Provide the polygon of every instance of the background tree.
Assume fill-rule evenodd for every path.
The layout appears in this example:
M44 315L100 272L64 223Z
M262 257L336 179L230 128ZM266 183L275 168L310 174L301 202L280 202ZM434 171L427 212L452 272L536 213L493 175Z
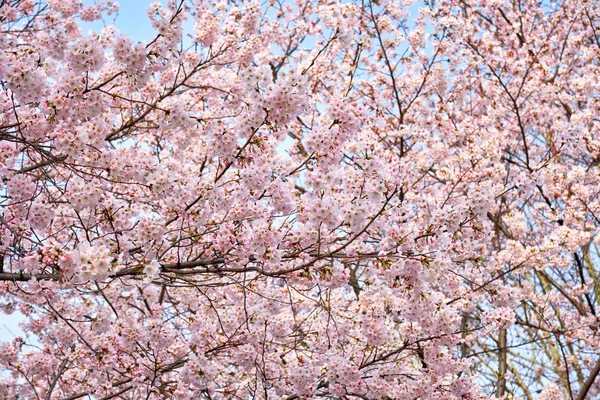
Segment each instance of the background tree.
M255 398L476 399L488 396L584 400L599 394L598 250L600 65L600 8L597 1L465 0L413 1L172 1L149 4L148 15L157 33L148 43L135 43L109 24L99 32L82 34L81 21L97 21L118 12L118 5L106 1L86 6L74 0L0 0L0 161L2 213L0 219L1 309L6 313L17 311L28 318L22 327L30 336L0 345L0 399L124 399Z

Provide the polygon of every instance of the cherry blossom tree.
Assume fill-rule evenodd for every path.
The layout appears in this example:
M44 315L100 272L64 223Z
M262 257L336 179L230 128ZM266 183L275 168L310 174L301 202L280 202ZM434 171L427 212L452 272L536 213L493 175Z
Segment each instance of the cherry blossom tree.
M134 42L110 24L119 4L102 0L86 6L77 0L0 0L0 311L23 314L26 336L0 343L0 399L421 399L537 398L547 400L590 399L600 395L599 245L600 179L600 3L596 0L284 0L173 0L146 5L156 35L144 43ZM102 31L84 33L83 23L105 21Z

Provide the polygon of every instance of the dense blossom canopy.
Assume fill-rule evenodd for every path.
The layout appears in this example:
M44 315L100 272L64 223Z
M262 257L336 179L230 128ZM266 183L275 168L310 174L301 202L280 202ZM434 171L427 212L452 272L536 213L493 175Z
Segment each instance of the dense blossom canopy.
M597 248L600 225L600 8L599 0L171 0L146 5L155 34L140 44L111 25L119 5L105 1L82 3L78 0L0 0L0 312L23 314L25 336L0 343L0 399L413 399L476 400L491 396L543 400L590 399L600 395L600 261ZM105 28L87 32L92 21Z

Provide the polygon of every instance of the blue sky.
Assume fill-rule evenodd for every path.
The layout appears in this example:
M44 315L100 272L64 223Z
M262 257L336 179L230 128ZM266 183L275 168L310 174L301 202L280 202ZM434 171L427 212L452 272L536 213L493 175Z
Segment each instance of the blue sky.
M149 41L154 37L155 33L152 27L146 11L150 7L151 0L122 0L117 2L119 3L119 12L117 15L105 16L104 21L96 21L92 23L82 23L82 29L85 34L89 29L98 33L106 25L115 25L119 31L129 36L132 40L142 42ZM94 0L85 0L83 4L93 4Z

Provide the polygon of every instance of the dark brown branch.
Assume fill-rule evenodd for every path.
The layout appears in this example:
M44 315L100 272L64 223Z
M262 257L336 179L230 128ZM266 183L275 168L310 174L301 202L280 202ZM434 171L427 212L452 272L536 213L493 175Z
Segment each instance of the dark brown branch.
M588 378L585 382L581 389L577 398L577 400L585 400L588 393L596 378L600 372L600 361L599 359L590 374Z

